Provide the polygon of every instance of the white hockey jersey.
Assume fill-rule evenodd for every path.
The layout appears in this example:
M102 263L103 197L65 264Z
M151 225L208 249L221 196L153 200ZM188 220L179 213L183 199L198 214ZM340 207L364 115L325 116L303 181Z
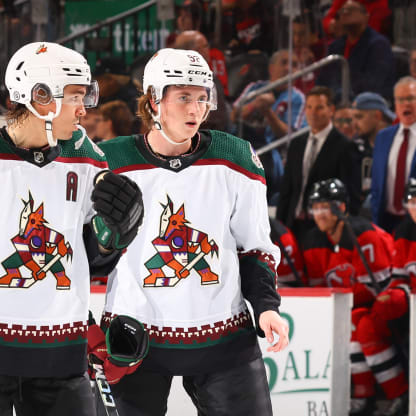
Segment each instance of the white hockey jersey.
M244 298L251 302L256 316L268 309L277 310L280 302L275 286L277 265L281 259L279 249L270 241L264 172L256 155L248 142L227 134L215 131L202 131L194 139L200 142L192 155L162 159L153 153L142 136L123 137L103 143L100 147L104 150L111 170L128 176L138 184L143 193L145 218L136 238L122 257L116 269L109 277L104 316L104 322L108 324L114 315L130 315L143 322L149 333L151 349L149 355L142 365L147 368L174 374L188 374L220 368L259 356L255 331Z
M2 231L0 246L0 374L43 377L61 377L84 372L86 368L86 345L90 282L89 266L83 238L83 226L90 221L93 212L91 197L94 176L102 169L108 167L102 152L93 149L93 144L86 139L78 150L74 144L79 137L75 135L70 141L59 141L58 147L45 150L23 150L15 148L4 128L0 132L0 199L4 207L0 210L0 220Z

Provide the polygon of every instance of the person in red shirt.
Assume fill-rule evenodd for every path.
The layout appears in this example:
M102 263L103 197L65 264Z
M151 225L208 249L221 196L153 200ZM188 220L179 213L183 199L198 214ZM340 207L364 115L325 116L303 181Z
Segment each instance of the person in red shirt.
M309 284L316 287L348 287L352 289L354 303L352 313L352 331L350 343L350 353L352 380L352 395L350 415L363 415L395 416L407 414L408 384L401 360L400 353L393 343L392 336L388 322L404 317L408 310L406 291L406 282L399 276L391 277L392 255L395 246L391 235L362 217L348 217L348 194L342 182L337 179L327 179L314 184L308 200L308 205L316 226L306 234L304 244L304 258ZM375 404L376 382L380 386L389 402L386 410L373 412ZM364 255L365 263L360 256Z

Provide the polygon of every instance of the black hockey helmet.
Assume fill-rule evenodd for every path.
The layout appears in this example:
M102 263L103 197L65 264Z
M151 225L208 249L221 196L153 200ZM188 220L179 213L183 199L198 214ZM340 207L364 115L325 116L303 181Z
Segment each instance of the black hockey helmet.
M410 177L408 182L405 188L403 196L403 203L406 204L411 198L416 196L416 178Z
M345 186L342 181L336 178L332 178L330 179L322 180L314 183L308 199L308 208L310 209L313 203L320 202L344 202L348 207L349 199L348 193Z

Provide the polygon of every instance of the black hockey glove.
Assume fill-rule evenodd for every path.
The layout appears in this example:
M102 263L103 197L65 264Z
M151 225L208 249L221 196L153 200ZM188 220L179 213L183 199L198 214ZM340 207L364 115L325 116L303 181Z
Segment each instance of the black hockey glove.
M124 175L117 175L110 171L106 171L98 173L94 180L94 188L91 198L94 203L93 206L98 215L94 216L92 220L93 229L101 246L107 249L123 249L127 247L135 237L142 222L144 214L142 194L136 183Z
M111 321L110 326L105 334L98 325L94 324L90 325L88 331L88 355L90 363L98 363L102 364L108 383L113 384L119 382L122 377L128 374L132 374L138 368L148 352L149 346L149 337L141 322L131 317L123 315L118 315Z

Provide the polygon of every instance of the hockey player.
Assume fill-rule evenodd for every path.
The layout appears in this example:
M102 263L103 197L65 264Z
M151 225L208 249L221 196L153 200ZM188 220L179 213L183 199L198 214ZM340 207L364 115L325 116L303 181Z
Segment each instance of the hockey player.
M2 236L0 250L0 414L11 416L13 405L17 416L42 415L88 416L94 413L93 398L86 372L87 331L90 272L102 274L111 271L124 249L137 233L143 210L140 191L135 183L124 177L101 171L108 167L103 154L78 128L79 119L85 112L85 107L94 106L99 98L96 83L91 80L90 68L83 55L57 44L37 42L25 45L14 54L7 67L5 81L13 106L7 116L7 126L0 130L0 169L1 175L0 198L3 204L0 213ZM100 173L100 177L94 188L94 177ZM94 189L94 211L91 197ZM95 227L89 227L91 219Z
M393 274L405 278L411 289L416 288L416 204L416 178L410 178L404 193L404 205L409 213L396 229L394 234L395 248L393 259Z
M391 270L393 247L392 237L386 232L362 217L348 217L347 212L348 199L345 187L339 179L329 179L315 183L309 197L309 208L316 225L306 236L304 244L304 258L310 286L349 287L353 290L354 302L352 314L352 329L350 351L352 378L353 385L350 415L371 415L374 407L375 383L379 384L390 402L388 408L381 412L376 411L375 415L386 415L393 416L406 414L408 385L398 352L392 343L392 335L387 323L404 315L407 310L406 292L401 288L402 279L391 279ZM366 265L361 258L355 239L365 259ZM354 237L348 231L348 225L353 231ZM371 273L367 269L367 264Z
M275 220L269 217L271 228L271 240L281 249L282 258L277 270L278 280L278 287L298 287L306 285L303 269L303 258L296 239L292 231L283 224L280 220Z
M134 241L109 279L103 323L107 325L115 315L127 314L144 323L149 333L150 349L139 370L123 379L112 387L120 414L125 416L139 414L164 415L173 374L183 376L184 387L201 414L220 415L272 415L272 410L265 370L253 323L244 298L252 304L257 334L268 337L269 351L278 352L288 344L288 326L278 313L280 298L275 288L276 268L280 259L279 249L270 241L264 173L261 164L248 142L222 132L199 130L201 124L216 107L216 102L211 70L200 54L192 50L161 49L151 58L145 67L143 83L145 94L139 100L139 114L148 127L147 134L117 138L101 145L112 170L126 174L141 186L145 205L146 217L140 232L142 237Z

